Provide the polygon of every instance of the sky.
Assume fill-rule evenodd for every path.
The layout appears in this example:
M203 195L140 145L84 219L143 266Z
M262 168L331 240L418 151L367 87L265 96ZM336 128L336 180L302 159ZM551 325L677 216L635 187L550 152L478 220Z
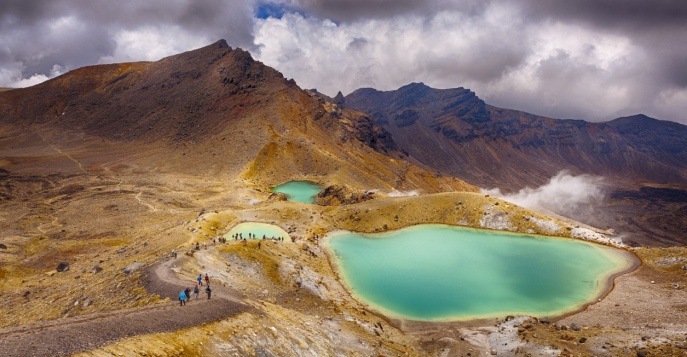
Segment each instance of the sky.
M151 61L226 39L230 46L249 50L253 57L296 80L301 88L315 89L333 97L339 90L345 95L362 86L391 91L411 82L422 82L434 88L468 87L489 104L552 117L605 121L621 116L643 113L652 117L687 124L687 0L675 0L295 0L0 0L0 87L21 87L33 85L85 65L133 61Z

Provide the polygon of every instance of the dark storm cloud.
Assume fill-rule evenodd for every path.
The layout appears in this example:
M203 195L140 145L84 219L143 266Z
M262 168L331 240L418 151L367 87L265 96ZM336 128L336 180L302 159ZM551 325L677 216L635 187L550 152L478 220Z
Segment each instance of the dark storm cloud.
M682 0L585 0L565 1L543 0L518 1L527 15L534 18L546 18L565 21L584 22L599 28L619 29L625 31L644 31L675 26L683 28L687 19L687 2Z
M0 72L2 84L8 85L8 68L12 68L14 77L28 77L36 73L47 75L55 64L69 69L97 63L101 58L112 58L117 49L116 36L125 31L139 31L143 28L158 32L159 38L166 38L171 44L180 32L203 39L207 44L224 37L233 46L252 49L252 1L198 0L173 1L161 0L144 1L132 0L113 1L105 0L3 0L0 4ZM181 46L178 51L192 49ZM169 28L176 29L175 33L170 33ZM17 68L21 68L21 73L16 73Z
M358 19L373 18L383 18L408 14L426 16L430 17L437 12L444 10L458 10L467 13L475 13L481 11L489 1L471 0L456 1L446 0L291 0L290 2L317 16L331 19L337 21L354 21Z
M680 87L687 87L687 37L687 0L587 0L565 1L539 0L526 0L523 9L525 16L536 21L548 20L575 23L595 29L623 35L631 39L633 43L644 48L649 57L645 65L661 69L659 75L668 83Z

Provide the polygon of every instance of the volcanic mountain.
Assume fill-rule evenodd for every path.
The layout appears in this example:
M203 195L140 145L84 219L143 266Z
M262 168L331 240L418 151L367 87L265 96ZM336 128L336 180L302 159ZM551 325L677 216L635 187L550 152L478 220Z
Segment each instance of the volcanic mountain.
M421 83L413 83L393 91L383 92L368 88L356 90L344 98L346 107L369 113L377 125L381 125L390 132L397 143L413 157L444 173L459 176L475 184L512 189L543 183L563 168L575 173L587 173L639 181L646 181L664 184L687 184L687 126L672 122L656 120L643 115L621 118L609 122L595 123L578 120L560 120L488 105L471 91L463 88L447 89L433 89Z
M487 188L496 187L510 191L541 185L564 169L573 174L589 174L603 176L611 189L612 203L606 208L617 211L610 219L618 222L608 223L608 215L589 215L575 219L592 220L587 223L643 234L642 241L681 241L682 233L687 226L683 218L687 207L685 190L687 186L687 126L672 122L656 120L643 115L620 118L608 122L594 123L581 120L560 120L489 105L465 88L435 89L420 83L413 83L392 91L380 91L368 88L359 89L346 96L343 102L345 107L369 113L375 124L380 125L390 132L396 143L412 157L441 173L459 177L472 184ZM657 203L663 209L656 210Z
M6 173L38 169L20 157L32 151L32 161L37 160L47 152L70 153L64 156L64 165L48 167L50 173L57 171L96 174L108 170L124 169L121 165L104 165L102 161L115 163L122 154L129 163L154 168L159 171L192 174L197 173L230 179L240 178L270 186L296 178L307 178L327 184L345 183L362 189L405 190L419 189L438 190L439 182L458 189L471 187L455 179L440 179L400 160L404 156L387 133L362 114L334 107L299 88L294 81L285 79L279 72L252 59L248 52L230 48L224 40L209 46L153 62L101 65L81 68L31 88L0 92L0 121L3 125L4 159L2 166Z

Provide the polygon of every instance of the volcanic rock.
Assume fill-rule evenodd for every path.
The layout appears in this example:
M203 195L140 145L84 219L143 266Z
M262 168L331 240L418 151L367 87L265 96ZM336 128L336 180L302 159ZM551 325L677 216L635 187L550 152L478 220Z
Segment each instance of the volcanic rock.
M59 272L64 272L69 270L69 263L65 262L60 262L56 268L56 271Z

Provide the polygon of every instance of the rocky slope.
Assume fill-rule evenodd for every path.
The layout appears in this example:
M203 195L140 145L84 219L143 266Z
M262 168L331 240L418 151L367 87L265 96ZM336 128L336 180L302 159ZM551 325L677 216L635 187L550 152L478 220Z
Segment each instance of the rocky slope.
M431 88L421 83L414 83L392 91L384 92L371 89L359 89L345 97L345 106L371 114L375 124L381 125L391 132L394 140L412 156L443 172L463 177L472 182L513 189L530 185L541 184L561 170L617 177L626 177L663 184L687 184L687 127L677 123L657 120L641 115L617 119L609 122L593 123L580 120L564 120L548 118L517 111L490 106L476 96L472 91L462 88L440 90Z
M367 88L357 90L345 97L343 106L369 113L374 122L388 130L400 148L404 150L413 158L442 173L457 176L475 185L486 188L497 187L509 191L542 185L563 169L573 174L591 174L605 177L610 191L626 192L613 194L600 210L612 212L598 220L593 217L572 217L578 219L592 219L588 223L633 234L632 238L647 244L673 244L683 242L680 232L687 228L684 221L675 216L670 225L658 227L652 224L656 211L634 210L635 221L628 222L626 213L635 207L648 205L647 201L640 198L643 186L668 187L681 192L687 191L687 127L677 123L657 120L641 115L616 119L610 122L594 123L578 120L564 120L548 118L518 111L490 106L468 89L433 89L421 83L413 83L393 91L385 92ZM671 212L687 210L687 201L671 202L658 195L653 201L660 201L661 211ZM628 192L638 192L629 196Z

